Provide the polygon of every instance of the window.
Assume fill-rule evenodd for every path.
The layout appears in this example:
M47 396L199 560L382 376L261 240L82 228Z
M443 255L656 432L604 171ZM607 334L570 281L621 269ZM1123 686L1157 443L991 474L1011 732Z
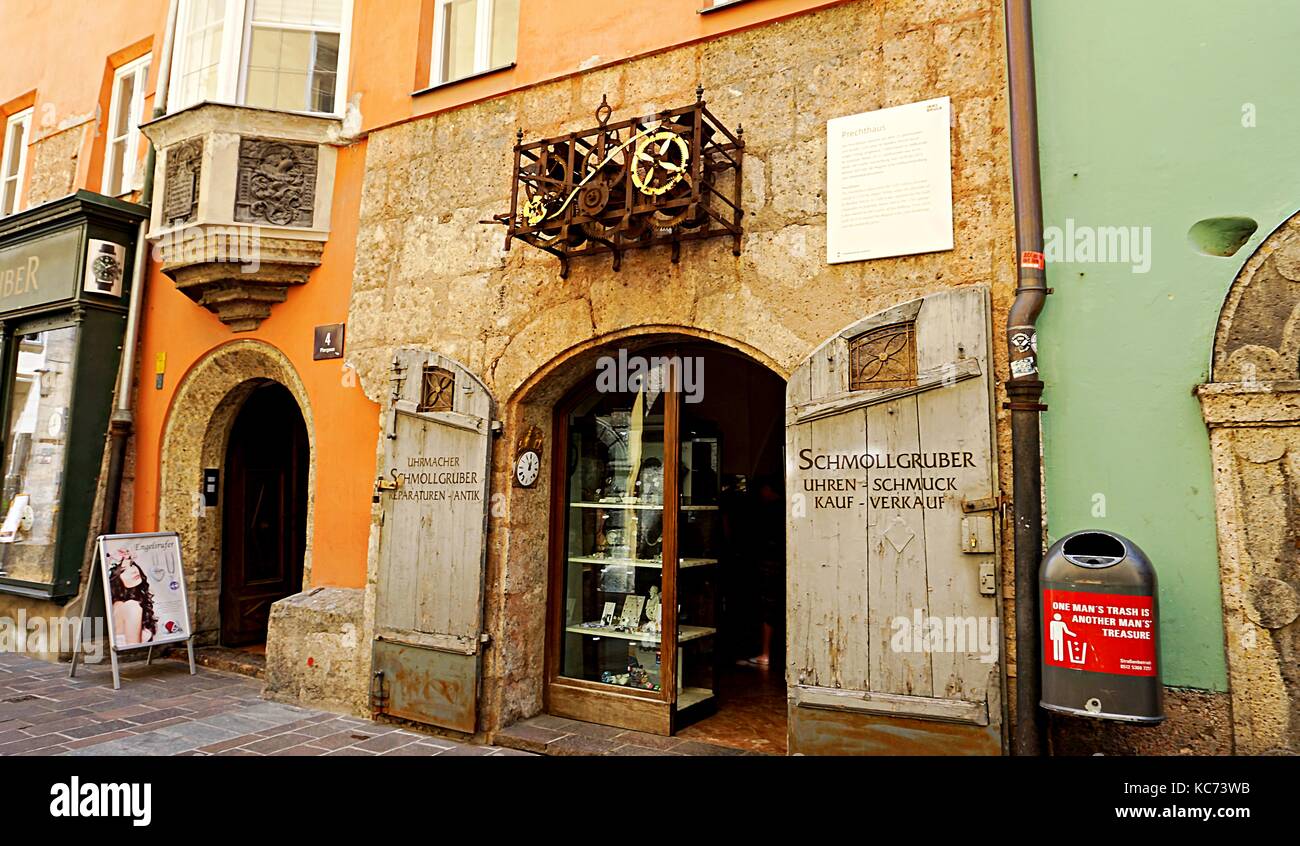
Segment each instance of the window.
M431 84L441 84L509 65L515 61L519 8L519 0L435 0L436 10Z
M6 122L3 146L3 160L0 164L0 216L9 215L21 209L20 197L24 181L32 108L11 115Z
M121 67L115 72L109 114L109 129L105 152L105 162L102 192L110 196L118 196L137 188L139 140L141 136L138 127L142 120L145 90L150 64L150 56L146 55Z
M347 29L351 20L351 0L182 0L169 105L172 112L202 101L228 102L275 110L338 114L342 112L346 75Z

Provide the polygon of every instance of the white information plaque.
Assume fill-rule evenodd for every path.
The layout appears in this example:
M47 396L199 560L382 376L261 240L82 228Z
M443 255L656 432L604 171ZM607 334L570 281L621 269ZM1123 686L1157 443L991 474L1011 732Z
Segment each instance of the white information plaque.
M948 96L916 103L833 119L827 122L827 263L840 263L953 249L951 161L951 108Z

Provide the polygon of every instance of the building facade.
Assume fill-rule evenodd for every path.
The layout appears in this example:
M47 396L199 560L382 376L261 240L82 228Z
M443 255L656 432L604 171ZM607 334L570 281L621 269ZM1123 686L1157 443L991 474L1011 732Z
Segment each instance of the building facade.
M657 734L752 729L757 751L1005 753L1015 721L1015 618L1035 606L1013 595L1008 350L999 342L1017 279L1003 8L997 0L765 0L615 4L552 1L164 0L98 7L58 0L0 34L15 63L3 78L5 205L21 222L78 188L125 200L119 218L149 214L138 336L125 382L80 440L105 439L109 403L132 422L120 491L109 489L111 450L89 449L101 483L79 489L88 518L75 586L45 599L0 585L0 613L65 616L92 585L89 542L108 530L178 532L198 643L265 651L267 695L357 713L381 712L482 739L542 712ZM1141 461L1117 460L1100 514L1087 488L1108 426L1186 425L1197 383L1225 480L1244 448L1267 473L1286 474L1285 410L1257 408L1247 430L1223 421L1243 340L1228 327L1206 372L1162 384L1139 414L1101 418L1089 394L1141 381L1131 368L1091 371L1083 315L1143 319L1142 293L1130 285L1102 306L1089 300L1048 246L1054 295L1043 326L1048 533L1113 528L1145 547L1160 570L1166 722L1153 729L1054 719L1050 741L1060 751L1254 751L1292 747L1287 575L1260 565L1233 512L1244 487L1210 483L1210 443L1164 446L1192 497L1136 497ZM940 133L951 205L950 243L870 258L836 253L846 203L828 169L846 167L837 121L917 103L948 119L859 154L862 169L921 161L924 132ZM1066 36L1098 20L1054 5L1036 8L1047 223L1085 212L1076 169L1113 181L1082 139L1060 97L1094 58ZM1286 251L1278 239L1241 268L1235 303ZM1231 282L1204 270L1196 320ZM1204 540L1217 501L1219 553L1181 548L1190 535ZM1233 653L1243 623L1272 653ZM1188 367L1185 346L1166 345L1168 366ZM1273 686L1266 706L1248 691L1260 677ZM98 63L38 61L70 51ZM1289 214L1280 195L1269 206L1279 225ZM1161 317L1171 334L1193 316ZM6 513L17 494L6 465Z

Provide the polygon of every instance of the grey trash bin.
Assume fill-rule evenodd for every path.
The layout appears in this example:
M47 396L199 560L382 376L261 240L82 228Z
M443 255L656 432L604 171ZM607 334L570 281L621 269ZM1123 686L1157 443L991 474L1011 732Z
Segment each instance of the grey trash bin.
M1086 529L1066 535L1050 548L1040 568L1042 655L1042 690L1040 706L1050 711L1072 715L1147 724L1164 721L1163 694L1159 662L1157 582L1155 570L1145 554L1132 541L1111 532Z

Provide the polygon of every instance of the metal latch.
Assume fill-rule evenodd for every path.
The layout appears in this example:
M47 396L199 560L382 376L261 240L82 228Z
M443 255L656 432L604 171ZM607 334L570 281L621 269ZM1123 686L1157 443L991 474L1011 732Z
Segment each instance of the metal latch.
M383 492L397 490L403 487L403 477L399 475L395 468L390 470L391 480L387 480L381 475L377 476L375 485L373 502L378 503Z

